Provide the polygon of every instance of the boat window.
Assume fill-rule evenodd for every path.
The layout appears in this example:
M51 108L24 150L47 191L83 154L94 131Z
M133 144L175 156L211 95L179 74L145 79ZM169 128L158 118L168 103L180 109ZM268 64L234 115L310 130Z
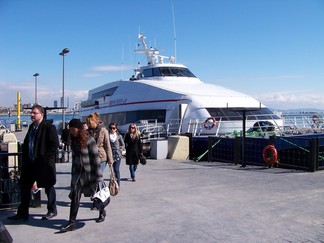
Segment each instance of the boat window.
M166 112L166 110L138 110L140 111L119 112L115 113L103 114L100 115L101 119L103 120L105 124L110 124L108 123L114 122L120 125L122 125L130 123L134 123L140 120L155 120L158 122L165 122Z
M236 111L231 110L226 108L206 108L212 118L213 117L218 118L222 118L222 121L242 120L243 116L242 112ZM267 119L271 120L275 119L279 119L279 117L273 113L270 109L266 108L261 108L260 110L250 111L246 111L246 116L247 120L262 120Z
M189 77L195 77L195 75L188 69L186 68L182 68L180 69L182 74L184 75L182 76Z
M144 69L142 73L144 77L152 77L153 75L153 70L151 69Z
M163 68L160 68L160 69L162 76L172 76L172 74L169 68L167 67Z
M160 70L160 68L153 68L153 76L162 76Z
M160 71L163 76L169 76L186 77L195 77L195 75L186 68L172 67L166 67L164 68L160 68Z
M188 77L195 77L195 76L190 70L186 68L172 67L161 67L159 68L154 68L144 69L142 72L143 76L146 77L167 76Z
M92 93L91 100L95 100L100 98L113 95L113 94L116 90L118 87L119 86L115 87L101 91L98 92L93 94Z

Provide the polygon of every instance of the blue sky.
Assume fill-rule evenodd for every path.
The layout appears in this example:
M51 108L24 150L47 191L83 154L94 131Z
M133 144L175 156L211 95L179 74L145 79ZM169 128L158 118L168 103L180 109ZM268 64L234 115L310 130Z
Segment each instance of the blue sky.
M32 74L39 73L37 91L38 102L45 106L53 106L54 100L60 100L62 93L62 58L59 54L63 48L69 48L70 52L65 58L65 97L69 99L70 108L76 101L86 100L88 90L108 82L129 78L137 62L144 62L144 57L135 53L138 32L142 32L147 38L148 44L161 50L161 54L168 56L176 54L177 62L188 66L195 75L205 82L219 85L245 93L256 98L269 107L277 109L306 108L324 109L324 0L204 0L198 1L176 0L121 0L117 1L97 0L27 0L0 0L0 106L11 106L16 103L17 91L21 93L21 103L33 103L35 99L35 80ZM172 4L174 9L175 22L173 21ZM174 39L174 26L175 24L176 49Z

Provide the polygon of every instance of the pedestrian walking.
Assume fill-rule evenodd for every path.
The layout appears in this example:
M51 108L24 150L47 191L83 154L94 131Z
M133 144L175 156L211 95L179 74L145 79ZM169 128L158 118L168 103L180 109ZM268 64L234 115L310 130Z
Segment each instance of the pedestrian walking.
M140 134L137 128L136 124L130 124L124 140L126 148L126 165L129 165L129 168L131 179L134 183L136 180L135 176L141 153L142 155L142 144L140 138Z
M56 193L54 186L56 183L56 169L55 165L56 159L56 155L59 145L59 140L55 126L51 122L44 119L45 109L41 106L37 104L31 107L31 115L30 115L32 122L25 137L22 148L23 155L22 156L22 163L20 180L21 198L21 202L18 208L17 214L14 216L8 217L9 220L20 220L27 221L29 218L29 208L31 197L31 189L36 180L38 187L44 188L48 199L47 204L47 213L42 217L43 221L57 216Z
M103 174L107 164L112 165L114 161L113 162L113 158L109 139L109 133L104 124L100 119L99 115L96 111L95 113L91 114L87 117L87 121L89 129L88 128L89 133L95 140L97 144L99 154L101 170Z
M76 219L80 204L81 195L83 193L85 197L91 197L96 191L98 182L102 181L102 174L100 168L100 162L97 145L93 137L92 137L83 129L83 125L79 119L73 119L69 122L71 138L72 160L71 185L69 197L71 201L69 220L67 224L61 227L61 231L65 232L76 230ZM99 218L95 221L100 222L104 221L107 212L103 209L99 211Z
M113 167L114 173L116 177L119 187L120 189L120 167L122 156L122 151L126 150L125 149L125 145L124 141L122 137L119 133L116 123L110 123L109 126L110 139L110 143L112 151L113 159L114 160Z

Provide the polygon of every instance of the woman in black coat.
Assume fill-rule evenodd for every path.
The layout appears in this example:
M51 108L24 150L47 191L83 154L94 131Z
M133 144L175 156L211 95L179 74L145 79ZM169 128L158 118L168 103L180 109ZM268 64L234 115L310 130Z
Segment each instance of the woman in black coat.
M130 175L133 182L137 181L136 180L135 177L135 173L137 169L137 166L139 162L140 156L142 152L142 146L140 138L140 134L135 124L130 124L124 140L126 149L126 165L129 165Z

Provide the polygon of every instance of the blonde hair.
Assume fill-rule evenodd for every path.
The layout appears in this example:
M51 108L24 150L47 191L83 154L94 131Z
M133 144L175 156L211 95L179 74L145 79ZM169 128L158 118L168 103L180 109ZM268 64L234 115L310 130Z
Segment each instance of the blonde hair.
M131 136L132 137L140 137L140 133L138 129L137 128L136 124L133 123L129 125L128 132ZM132 133L132 131L131 127L134 127L135 132Z
M90 123L90 121L93 121L97 124L99 124L100 120L100 116L99 113L95 112L89 115L88 116L86 120L87 120L87 123Z

